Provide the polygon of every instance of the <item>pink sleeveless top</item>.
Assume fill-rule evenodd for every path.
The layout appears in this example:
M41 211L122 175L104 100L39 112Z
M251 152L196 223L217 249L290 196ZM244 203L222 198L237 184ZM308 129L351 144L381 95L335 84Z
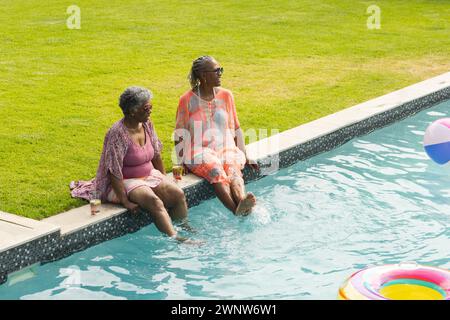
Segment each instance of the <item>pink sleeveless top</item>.
M147 132L144 127L145 137L145 143L143 147L138 144L130 140L130 144L128 148L127 152L123 160L123 166L122 171L124 179L141 178L149 176L154 168L151 162L154 156L154 150Z

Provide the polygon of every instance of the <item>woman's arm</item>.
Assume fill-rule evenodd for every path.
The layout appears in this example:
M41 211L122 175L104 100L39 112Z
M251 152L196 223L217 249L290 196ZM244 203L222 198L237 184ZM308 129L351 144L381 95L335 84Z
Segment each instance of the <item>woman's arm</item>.
M250 161L247 156L245 145L244 137L241 128L237 128L235 132L236 134L234 139L235 141L236 146L243 152L246 158L246 164L248 164L252 169L257 170L258 170L258 164Z
M124 185L123 180L116 177L109 172L108 174L109 174L111 181L111 185L121 204L126 208L133 213L135 213L138 211L139 207L138 205L130 201L129 200L126 194L125 186Z
M180 99L177 110L176 117L176 121L174 133L173 137L175 146L175 150L177 161L177 165L184 167L184 173L188 173L189 171L186 165L185 160L187 160L190 164L190 159L184 159L189 152L184 148L191 147L190 145L191 138L189 129L190 127L189 121L190 115L188 108L189 95L184 94Z
M182 166L183 166L184 170L184 173L182 174L186 174L189 173L189 169L188 168L184 162L184 150L185 144L183 140L183 137L178 137L178 141L175 137L174 145L175 143L175 149L177 160L177 165Z
M242 128L239 128L235 130L235 143L238 148L246 155L245 143L244 140L243 133L241 129Z
M152 165L153 163L154 168L158 170L165 175L166 174L163 163L162 159L160 155L161 154L158 154L154 156L152 160Z
M182 165L183 161L183 156L184 152L183 147L184 146L182 137L178 137L178 140L176 136L175 135L174 145L178 163L180 165ZM177 145L182 144L179 146Z

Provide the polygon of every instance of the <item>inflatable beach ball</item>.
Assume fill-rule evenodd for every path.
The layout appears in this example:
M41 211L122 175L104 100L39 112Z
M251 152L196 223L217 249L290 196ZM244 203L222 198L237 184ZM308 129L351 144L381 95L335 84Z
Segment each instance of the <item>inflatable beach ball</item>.
M425 150L429 157L435 162L442 165L450 161L450 118L443 118L432 123L427 129L424 136L424 142L423 142Z

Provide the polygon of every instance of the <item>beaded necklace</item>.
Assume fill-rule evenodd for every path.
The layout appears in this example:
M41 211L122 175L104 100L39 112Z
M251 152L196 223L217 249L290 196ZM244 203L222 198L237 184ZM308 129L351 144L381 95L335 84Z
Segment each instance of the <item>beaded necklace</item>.
M213 99L210 101L203 100L201 97L199 85L197 88L197 96L198 94L200 104L204 103L203 102L203 101L207 104L207 108L206 108L208 112L207 123L207 127L210 128L211 128L212 121L213 117L212 109L213 105L215 110L216 108L216 95L215 88L213 88Z

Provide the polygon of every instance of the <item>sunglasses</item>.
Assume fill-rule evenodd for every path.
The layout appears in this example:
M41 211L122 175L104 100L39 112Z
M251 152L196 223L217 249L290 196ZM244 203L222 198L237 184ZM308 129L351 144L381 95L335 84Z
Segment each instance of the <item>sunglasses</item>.
M215 72L218 76L223 74L224 70L224 68L222 67L220 67L210 71L204 71L207 72Z

